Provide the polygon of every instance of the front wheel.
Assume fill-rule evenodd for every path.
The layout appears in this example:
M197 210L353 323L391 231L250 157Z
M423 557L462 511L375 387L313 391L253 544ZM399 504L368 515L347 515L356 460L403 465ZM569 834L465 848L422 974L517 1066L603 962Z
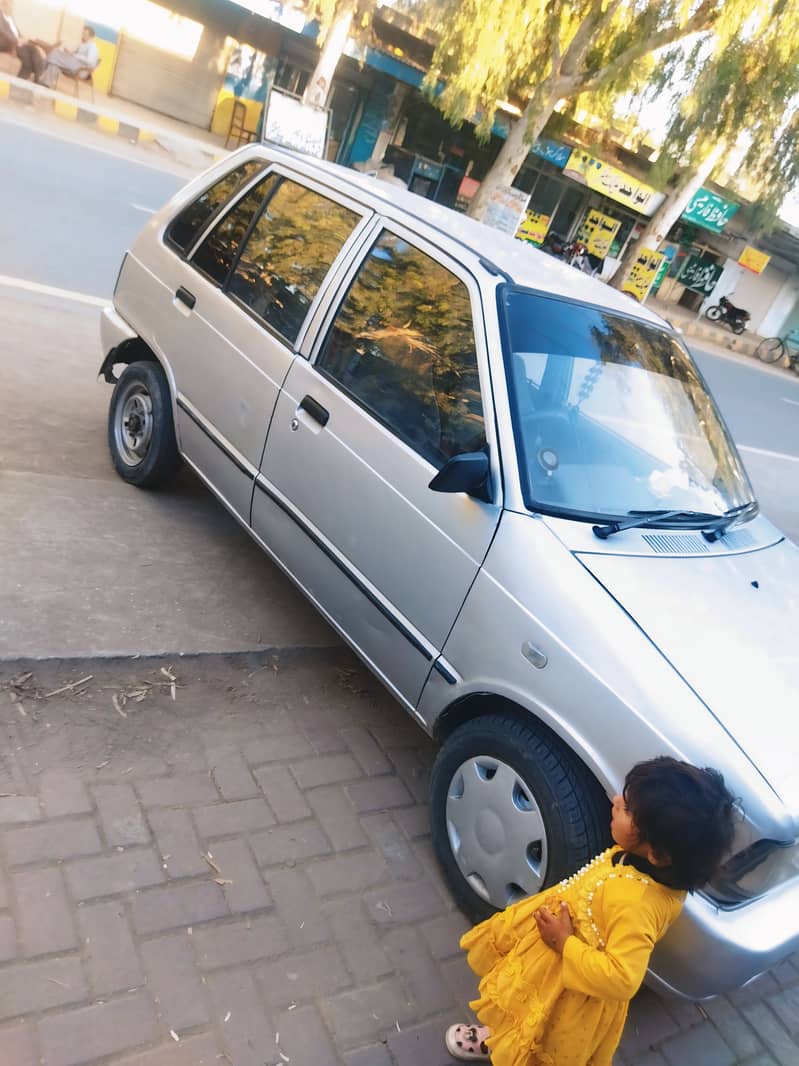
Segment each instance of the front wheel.
M113 463L118 474L128 483L144 488L159 488L173 478L181 463L175 433L170 390L165 373L159 363L142 361L128 365L115 386L110 403L108 427L108 441Z
M739 335L743 333L746 327L744 322L739 321L733 321L731 324L731 328L734 334Z
M780 361L784 355L785 349L783 341L779 338L769 338L761 341L758 345L756 350L756 354L759 359L766 363L774 363Z
M609 844L609 804L601 789L563 744L532 720L528 723L503 713L476 718L456 730L445 742L435 762L431 780L431 815L433 847L458 905L471 920L478 921L524 897L536 893L574 872Z
M723 316L723 310L720 305L712 305L706 309L705 316L712 321L719 321Z

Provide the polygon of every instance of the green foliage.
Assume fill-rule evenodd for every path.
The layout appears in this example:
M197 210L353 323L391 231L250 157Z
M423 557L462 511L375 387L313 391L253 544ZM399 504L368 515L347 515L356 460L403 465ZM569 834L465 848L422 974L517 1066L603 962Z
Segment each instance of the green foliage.
M485 437L471 304L467 287L445 268L395 235L382 235L349 291L320 357L323 366L391 426L401 427L408 442L439 467L450 455L482 448Z
M776 222L776 211L788 191L799 182L799 22L794 1L778 0L767 10L755 10L737 37L729 38L727 28L712 40L712 47L695 48L685 56L671 55L668 64L668 77L688 77L689 83L676 109L666 140L666 147L656 165L653 180L665 181L681 167L689 171L699 164L713 144L723 140L732 150L741 138L737 153L742 154L739 170L759 186L760 202L751 215L756 229L768 229Z
M442 80L446 86L435 99L448 119L456 124L479 115L478 135L490 132L498 101L514 98L530 101L546 84L557 92L556 98L570 100L584 92L616 92L642 88L646 76L652 74L652 64L644 61L649 52L696 30L706 28L722 17L729 26L739 26L751 9L751 0L612 0L481 0L435 0L429 15L440 38L425 85L433 92Z
M349 35L357 40L367 38L371 27L371 18L376 6L372 0L310 0L306 5L306 12L309 18L319 20L319 30L316 43L322 48L333 25L341 16L353 12L353 18Z

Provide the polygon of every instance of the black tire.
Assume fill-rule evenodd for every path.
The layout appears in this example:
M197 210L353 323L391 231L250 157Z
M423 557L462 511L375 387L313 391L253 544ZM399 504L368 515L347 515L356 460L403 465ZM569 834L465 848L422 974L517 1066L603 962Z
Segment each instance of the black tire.
M785 351L785 346L783 342L780 338L769 338L761 341L757 346L756 353L757 357L763 362L768 364L777 362L783 358Z
M744 323L739 321L731 322L731 328L734 334L739 335L744 332L746 327Z
M706 309L705 316L712 321L717 321L721 319L723 315L723 311L720 305L712 305Z
M173 479L181 463L175 433L170 390L166 376L160 364L148 360L128 364L115 386L110 403L108 425L108 442L114 467L124 481L141 488L159 488Z
M610 805L601 787L558 738L531 719L529 723L510 715L500 713L471 720L453 732L440 749L432 771L430 794L432 841L440 865L457 903L466 916L474 922L483 920L515 898L489 901L476 891L459 867L453 852L448 828L447 803L451 788L457 790L460 768L470 759L485 757L507 764L520 777L538 809L546 831L547 862L539 890L556 883L576 870L609 845Z

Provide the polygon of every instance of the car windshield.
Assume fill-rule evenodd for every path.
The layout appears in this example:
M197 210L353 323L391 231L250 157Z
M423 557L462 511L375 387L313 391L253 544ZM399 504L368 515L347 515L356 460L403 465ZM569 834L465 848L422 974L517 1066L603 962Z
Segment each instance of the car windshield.
M506 353L514 429L520 456L525 502L530 509L584 518L627 516L630 512L693 511L719 515L754 500L750 484L715 405L686 349L670 333L623 315L506 286L501 297L505 321Z

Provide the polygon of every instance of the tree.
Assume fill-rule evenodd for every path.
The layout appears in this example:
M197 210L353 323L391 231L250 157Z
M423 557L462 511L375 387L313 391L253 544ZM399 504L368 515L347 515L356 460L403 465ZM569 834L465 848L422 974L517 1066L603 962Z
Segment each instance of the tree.
M354 36L362 38L368 34L372 13L376 5L368 0L312 0L307 9L309 16L318 20L320 26L317 39L321 52L314 71L303 94L303 103L321 107L326 106L336 69L349 37Z
M697 48L687 57L686 66L693 69L703 59L690 93L681 97L655 171L655 180L670 178L672 185L664 201L637 240L629 244L612 284L622 287L625 276L644 248L657 249L699 188L724 161L737 152L740 157L738 168L758 190L758 202L750 217L750 226L756 233L773 227L781 202L799 180L799 26L789 1L779 0L760 22L753 18L742 35L704 58Z
M541 133L558 103L622 91L639 85L654 70L653 53L695 34L715 29L722 40L729 41L757 6L767 6L762 0L664 0L534 0L436 0L434 26L440 36L426 84L431 89L444 83L436 102L454 125L479 114L477 136L489 136L499 102L515 96L524 103L521 119L514 122L496 160L470 205L470 214L481 218L493 189L511 184L526 158L531 144Z

